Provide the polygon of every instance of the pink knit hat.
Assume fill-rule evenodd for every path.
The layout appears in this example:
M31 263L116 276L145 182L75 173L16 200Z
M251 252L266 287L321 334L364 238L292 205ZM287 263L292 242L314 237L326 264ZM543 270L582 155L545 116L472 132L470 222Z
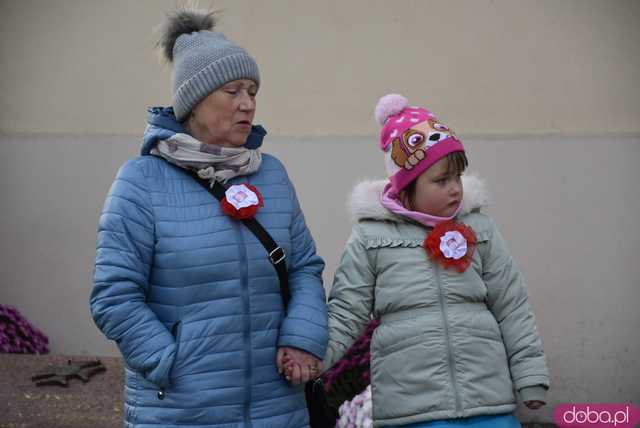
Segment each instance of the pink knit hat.
M392 186L392 190L397 194L428 168L442 158L453 152L464 151L464 147L453 131L446 126L438 122L434 114L423 108L410 106L406 98L397 94L389 94L380 99L375 109L375 118L382 127L380 134L380 147L385 153L386 170Z

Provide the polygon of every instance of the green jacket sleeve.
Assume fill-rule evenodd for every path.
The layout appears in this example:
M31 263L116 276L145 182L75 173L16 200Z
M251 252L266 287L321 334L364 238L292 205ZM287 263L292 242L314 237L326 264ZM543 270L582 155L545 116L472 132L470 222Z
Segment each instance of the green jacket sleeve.
M340 359L361 334L370 320L370 315L373 309L375 277L374 269L369 259L369 255L356 226L347 242L338 268L335 275L328 302L329 320L329 346L323 363L325 369L328 369Z
M523 388L518 391L523 402L530 401L536 401L534 400L540 401L546 403L546 391L547 391L546 387L540 385L538 386L532 386Z
M488 289L488 307L497 321L500 328L508 358L512 379L517 390L532 386L538 386L549 387L549 376L541 341L537 330L535 318L529 303L524 279L508 251L503 239L492 220L491 222L489 239L477 244L482 256L483 266L483 279Z

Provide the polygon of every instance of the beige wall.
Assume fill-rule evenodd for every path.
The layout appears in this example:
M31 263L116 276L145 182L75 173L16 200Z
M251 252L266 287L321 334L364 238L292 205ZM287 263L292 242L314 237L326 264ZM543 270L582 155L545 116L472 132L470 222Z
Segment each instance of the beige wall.
M487 211L495 218L526 278L552 375L550 405L541 412L525 414L526 420L551 420L553 405L565 402L622 402L640 398L640 343L636 338L640 325L640 262L640 200L636 192L640 177L640 137L557 137L465 138L474 171L487 178L493 202ZM0 303L14 305L50 337L52 352L71 354L117 355L117 348L100 334L90 318L88 307L94 257L96 224L104 197L119 165L139 151L139 138L108 136L37 136L0 136L0 192L2 203L0 237ZM284 161L299 193L306 219L326 263L325 284L329 286L351 226L344 203L353 184L363 177L382 177L382 160L369 137L332 137L300 138L269 137L263 148Z
M640 1L605 0L275 1L217 1L226 10L219 27L256 54L263 77L258 117L271 132L263 149L283 159L298 190L308 223L327 264L324 278L328 287L350 228L344 200L359 178L383 176L382 158L375 145L376 128L371 112L378 97L389 91L402 92L437 112L464 139L474 169L487 179L494 197L488 212L495 217L526 276L552 373L551 404L539 413L521 411L526 420L551 421L553 405L563 402L622 402L640 398L640 343L635 338L640 327L640 226L639 170L640 150ZM105 195L120 163L138 153L147 105L169 103L170 70L158 65L149 31L175 3L171 1L0 1L0 240L0 303L14 305L49 336L55 353L115 355L118 350L95 329L88 312L97 220Z
M398 0L274 0L270 1L230 0L214 2L218 9L224 9L219 28L249 49L259 61L263 78L258 117L276 135L370 135L377 132L371 113L378 96L395 91L410 95L413 102L427 105L463 134L591 134L634 133L640 131L640 24L640 2L633 0ZM169 103L169 68L160 66L153 51L151 29L175 3L167 0L71 1L7 0L0 2L0 54L2 58L2 78L0 82L0 130L7 132L42 132L118 134L139 134L144 116L142 105Z

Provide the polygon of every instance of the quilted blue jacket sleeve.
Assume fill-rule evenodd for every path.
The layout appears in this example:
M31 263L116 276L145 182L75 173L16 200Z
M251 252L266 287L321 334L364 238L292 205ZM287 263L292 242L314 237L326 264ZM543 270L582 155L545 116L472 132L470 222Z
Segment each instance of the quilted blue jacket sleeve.
M148 276L153 258L154 238L154 221L153 210L145 179L138 164L139 159L127 162L119 171L106 199L99 223L93 288L90 300L91 313L98 328L110 339L116 342L128 366L158 386L166 386L175 353L175 342L172 335L145 303L145 292L148 286Z
M324 266L324 262L316 253L315 244L306 224L293 186L290 182L290 192L293 203L293 213L291 226L291 254L286 255L290 258L289 269L289 285L291 293L291 300L288 307L288 313L281 326L278 346L296 347L310 353L322 360L326 351L328 339L328 324L326 300L325 293L322 282L322 273Z

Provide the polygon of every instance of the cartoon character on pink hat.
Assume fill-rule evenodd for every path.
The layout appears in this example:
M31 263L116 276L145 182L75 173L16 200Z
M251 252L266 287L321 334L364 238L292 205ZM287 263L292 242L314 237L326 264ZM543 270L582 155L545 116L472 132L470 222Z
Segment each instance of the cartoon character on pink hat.
M388 174L394 190L397 194L424 171L440 159L452 152L464 151L464 147L453 131L447 126L439 122L433 113L422 107L409 106L408 101L405 97L397 94L389 94L380 99L375 110L375 117L381 126L379 146L385 153L385 160Z
M445 125L438 122L435 118L429 117L424 121L414 125L401 133L397 132L391 143L391 157L397 166L410 170L427 156L428 148L450 137L457 139L454 133Z

